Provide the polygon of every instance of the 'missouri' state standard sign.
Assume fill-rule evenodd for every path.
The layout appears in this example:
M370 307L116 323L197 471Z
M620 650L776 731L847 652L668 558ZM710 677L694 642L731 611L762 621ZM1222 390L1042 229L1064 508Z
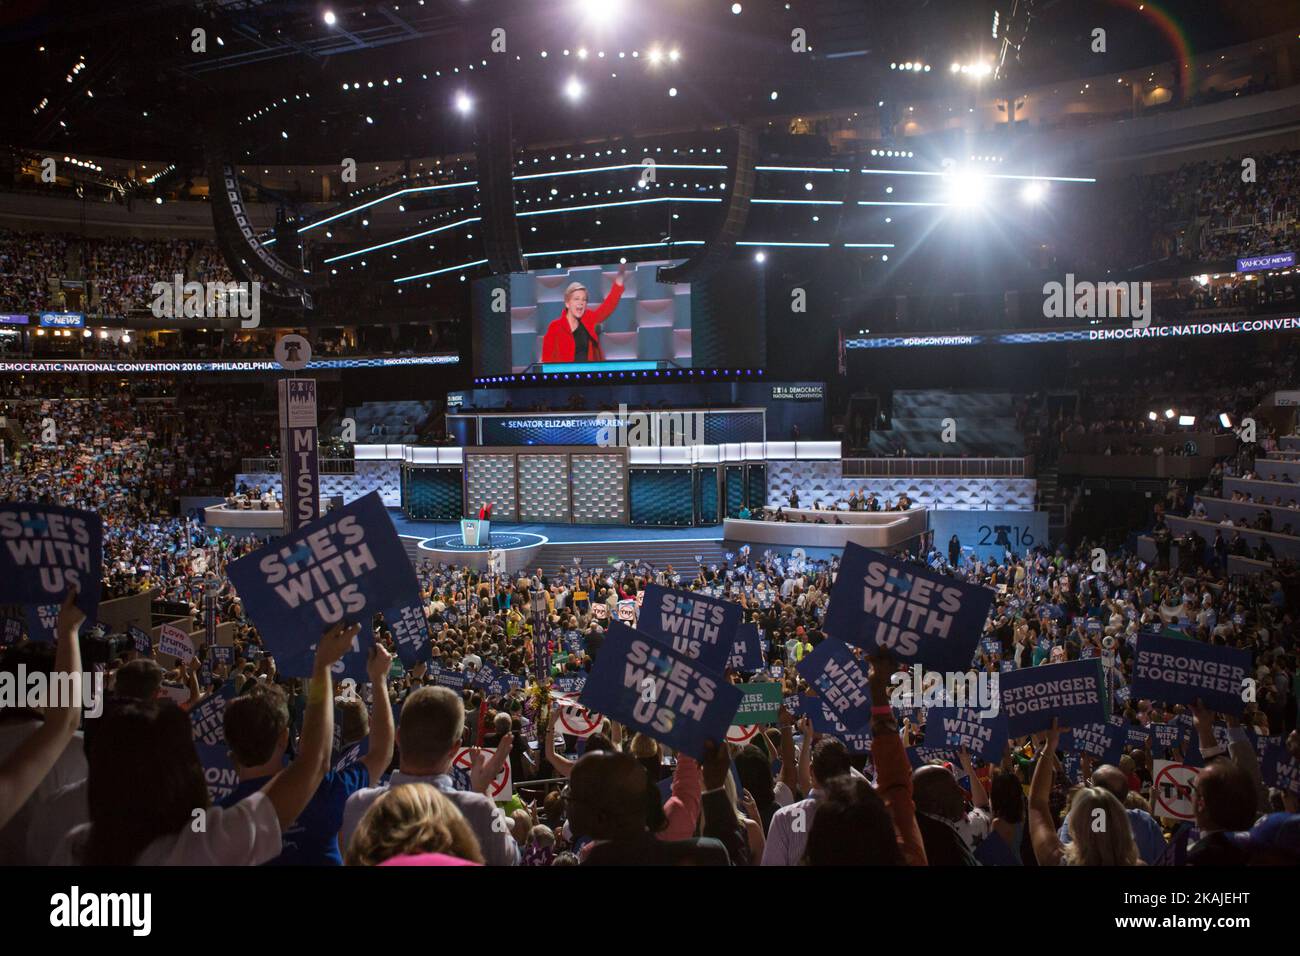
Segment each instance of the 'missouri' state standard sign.
M907 564L850 542L845 547L838 576L833 587L824 623L825 633L875 654L881 648L898 660L909 663L918 662L936 670L967 671L982 632L994 594L993 590L955 580L919 565Z
M1138 634L1133 663L1131 690L1134 697L1171 703L1192 703L1199 698L1209 710L1236 715L1245 710L1244 683L1251 675L1251 653L1247 650L1212 645L1196 641L1149 634Z
M578 699L588 710L604 714L678 751L702 761L706 739L721 744L742 700L742 693L718 671L712 671L661 642L613 621L605 642Z
M377 492L371 493L228 565L228 576L247 612L284 676L311 676L315 646L325 631L342 621L361 624L361 638L345 656L337 673L365 681L365 654L372 642L371 627L373 615L397 608L421 605L416 574Z

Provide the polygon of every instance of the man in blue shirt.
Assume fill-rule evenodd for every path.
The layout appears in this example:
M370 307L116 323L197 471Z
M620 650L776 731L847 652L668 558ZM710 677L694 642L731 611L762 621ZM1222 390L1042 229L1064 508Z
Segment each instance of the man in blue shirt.
M283 853L265 865L343 865L338 839L342 826L344 806L349 796L381 778L393 756L394 722L387 691L387 678L393 658L381 644L373 644L367 663L367 673L373 689L373 717L369 732L369 752L354 763L328 771L308 805L283 834ZM223 807L230 807L259 790L282 769L289 738L289 710L283 690L273 685L257 685L252 691L227 703L224 715L225 736L240 781L231 795L219 803ZM358 741L344 740L344 748Z
M1168 849L1161 825L1147 812L1141 809L1127 808L1126 810L1141 859L1149 866L1159 864ZM1104 764L1092 772L1091 784L1108 790L1123 804L1129 792L1128 784L1124 773L1116 766ZM1062 824L1057 833L1063 845L1071 841L1067 822Z

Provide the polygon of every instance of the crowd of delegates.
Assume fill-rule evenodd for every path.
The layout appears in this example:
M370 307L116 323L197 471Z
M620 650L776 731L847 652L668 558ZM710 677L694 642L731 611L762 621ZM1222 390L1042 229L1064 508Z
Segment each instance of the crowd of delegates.
M110 704L66 749L0 836L4 862L429 865L552 865L609 863L1115 865L1254 861L1295 856L1296 795L1264 787L1257 756L1282 746L1297 754L1295 609L1276 582L1149 566L1121 553L1096 574L1087 542L1077 551L990 562L928 548L910 559L993 589L996 595L974 667L993 671L1098 656L1114 646L1117 708L1127 726L1186 723L1188 740L1174 749L1133 743L1115 764L1095 765L1062 747L1056 732L1011 742L1003 758L986 763L928 740L925 708L902 706L874 715L866 753L788 711L744 745L715 746L698 762L606 720L582 741L558 723L557 694L575 690L602 649L606 623L651 580L738 602L767 639L763 667L732 678L779 681L787 701L809 690L794 667L825 638L821 625L839 561L733 554L722 565L685 571L628 562L602 569L496 576L425 562L416 567L434 640L428 665L394 667L391 634L379 619L365 688L330 687L329 666L349 644L356 626L323 637L311 690L280 677L215 561L201 577L219 585L218 614L235 625L229 664L204 647L190 667L167 667L129 650L107 665ZM1133 640L1151 625L1181 629L1189 638L1251 650L1259 696L1242 717L1223 720L1197 707L1167 706L1129 696ZM238 782L212 801L186 716L228 681L233 695L221 722ZM1195 832L1151 815L1152 758L1167 755L1203 762ZM7 755L42 726L30 715L0 714L0 755ZM54 666L49 645L21 643L5 652L4 668ZM892 699L890 662L871 661L873 700ZM490 799L491 783L508 763L515 784L509 800ZM207 809L206 833L190 828L194 808ZM475 678L485 668L507 683L489 689ZM1099 809L1110 823L1103 836L1087 824ZM458 750L474 745L465 770L452 765ZM365 754L349 763L342 755L365 738ZM131 813L147 800L153 813Z
M0 230L0 311L26 313L67 306L66 300L52 300L48 283L55 278L85 280L88 299L78 311L107 315L118 315L152 306L154 282L171 282L176 273L197 281L229 281L233 279L214 243L196 240L81 236Z
M0 229L0 312L18 313L43 310L49 307L49 279L59 274L67 256L67 237L55 234L37 233L21 233Z
M1186 163L1173 169L1102 184L1108 201L1094 205L1091 214L1080 217L1087 231L1072 241L1072 254L1091 260L1094 267L1104 270L1120 264L1131 266L1176 256L1190 264L1217 263L1241 257L1294 250L1300 228L1300 150L1254 153L1255 180L1243 181L1243 155Z

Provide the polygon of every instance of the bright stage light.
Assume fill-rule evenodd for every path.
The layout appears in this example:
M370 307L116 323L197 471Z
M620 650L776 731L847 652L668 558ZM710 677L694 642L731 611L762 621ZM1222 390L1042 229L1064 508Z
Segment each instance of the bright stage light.
M1044 199L1046 192L1046 187L1044 183L1036 181L1032 181L1026 185L1022 191L1022 197L1026 202L1031 204L1040 202Z
M1156 411L1149 411L1147 416L1150 421L1156 421L1158 417Z
M566 85L565 90L566 95L572 100L577 100L582 96L583 90L582 84L575 78L571 78Z
M668 92L669 97L676 97L678 92L677 87L671 87Z
M1191 415L1180 415L1178 418L1178 424L1183 427L1189 427L1194 425L1196 421L1196 417Z
M986 180L977 173L967 170L961 170L949 176L947 188L948 194L948 202L954 206L968 209L980 206L984 201L986 189Z
M673 62L677 62L680 58L680 52L676 47L669 52L669 59Z
M323 16L324 21L327 25L331 26L335 25L337 18L333 11L327 9Z
M460 113L465 114L469 113L472 107L472 101L466 92L460 92L456 95L455 104L456 108Z
M740 15L743 9L741 4L737 2L731 5L731 12L735 15Z
M1167 408L1164 412L1166 419L1173 419L1176 414L1175 410L1172 408Z
M766 253L760 251L755 254L755 261L760 264L764 263L766 260Z
M663 58L663 53L658 47L654 47L649 51L648 56L649 59L652 64L659 64Z
M1230 416L1226 413L1220 413L1219 419L1221 426L1226 429L1232 428L1232 422Z

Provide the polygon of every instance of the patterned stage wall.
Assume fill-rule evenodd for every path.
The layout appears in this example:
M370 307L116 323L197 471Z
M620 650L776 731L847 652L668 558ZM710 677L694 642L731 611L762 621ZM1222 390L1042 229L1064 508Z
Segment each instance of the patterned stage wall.
M622 454L589 454L575 453L570 456L572 483L573 521L582 524L626 524L628 519L625 459Z
M563 454L529 454L518 456L519 504L519 520L525 522L554 523L566 523L570 521L568 467L567 456Z
M468 513L476 515L483 504L492 503L492 521L514 522L518 520L518 502L515 475L514 458L513 454L475 454L466 456L467 499L465 505Z

